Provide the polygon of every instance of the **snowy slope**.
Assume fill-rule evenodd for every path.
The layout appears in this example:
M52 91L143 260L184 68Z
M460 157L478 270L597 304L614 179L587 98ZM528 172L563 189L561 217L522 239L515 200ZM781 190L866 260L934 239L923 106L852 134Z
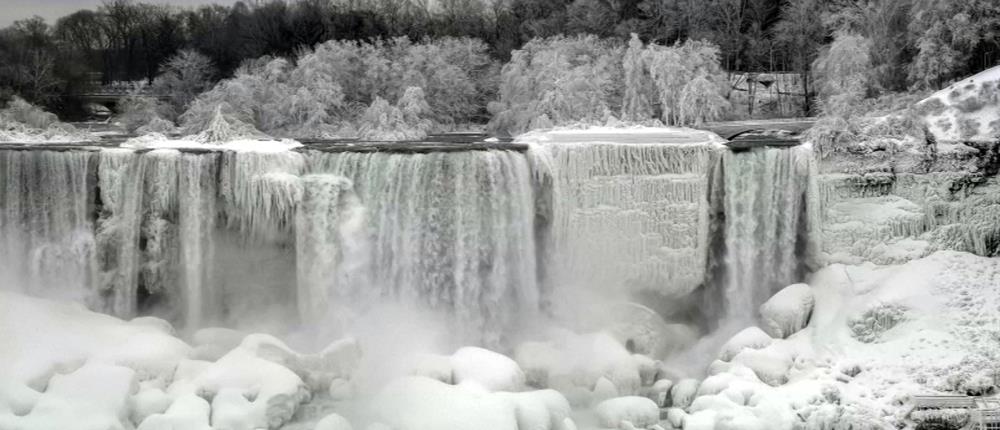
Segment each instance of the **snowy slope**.
M939 141L993 141L1000 137L1000 65L958 81L918 103L917 107L924 113L924 117L931 131Z

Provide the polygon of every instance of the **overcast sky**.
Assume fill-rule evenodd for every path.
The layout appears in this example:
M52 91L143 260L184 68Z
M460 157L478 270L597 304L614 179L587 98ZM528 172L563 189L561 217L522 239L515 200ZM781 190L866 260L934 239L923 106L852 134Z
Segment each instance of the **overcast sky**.
M6 27L14 21L38 15L46 19L48 23L53 24L59 18L81 9L94 9L102 4L103 0L0 0L0 27ZM169 4L184 6L190 6L215 3L222 4L232 4L237 0L147 0L148 3Z

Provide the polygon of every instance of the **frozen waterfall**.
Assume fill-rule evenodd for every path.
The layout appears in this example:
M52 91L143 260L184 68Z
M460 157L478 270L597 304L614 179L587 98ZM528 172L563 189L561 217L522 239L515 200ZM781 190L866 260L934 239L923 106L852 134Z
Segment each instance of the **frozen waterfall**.
M503 344L537 317L579 318L606 317L613 313L586 305L640 302L671 322L693 322L692 310L718 317L719 311L696 309L707 300L734 318L753 319L757 306L776 288L799 281L815 252L814 160L809 147L731 152L716 135L692 130L640 129L631 131L569 130L529 134L514 148L375 152L347 148L243 150L230 148L131 149L86 147L56 150L0 148L0 279L39 295L67 297L121 318L155 314L189 329L220 324L254 328L302 326L334 330L387 303L431 312L447 321L454 340L489 345Z

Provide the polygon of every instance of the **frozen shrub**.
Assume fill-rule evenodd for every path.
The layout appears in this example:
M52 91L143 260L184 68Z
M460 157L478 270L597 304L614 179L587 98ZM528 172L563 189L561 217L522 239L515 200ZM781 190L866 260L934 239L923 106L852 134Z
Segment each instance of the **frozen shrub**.
M56 116L18 97L14 96L3 109L0 109L0 141L19 141L24 142L47 141L75 141L94 140L94 136L87 132L79 130L70 124L60 122Z
M191 139L203 143L214 143L225 142L238 139L245 138L249 139L266 137L263 133L253 128L253 126L242 121L240 119L231 117L225 114L221 105L216 107L216 109L209 122L205 128L199 133L192 136Z
M906 319L906 308L900 305L889 303L883 303L874 306L866 311L859 317L853 319L848 323L852 332L853 337L858 340L865 343L871 343L876 342L880 339L881 335Z
M970 417L968 409L935 409L933 410L922 410L914 411L910 414L910 418L916 425L915 429L922 430L957 430L963 428L968 422Z
M7 125L14 123L33 129L44 129L56 124L59 122L56 115L45 111L39 107L32 104L19 97L14 96L4 109L0 110L0 124Z

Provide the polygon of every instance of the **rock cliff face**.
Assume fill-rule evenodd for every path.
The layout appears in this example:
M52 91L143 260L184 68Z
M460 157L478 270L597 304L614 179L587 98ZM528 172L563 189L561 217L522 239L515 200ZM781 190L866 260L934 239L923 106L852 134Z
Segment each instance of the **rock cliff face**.
M1000 244L1000 197L997 174L1000 169L1000 140L981 136L968 140L954 140L954 135L929 125L925 139L885 137L870 138L822 151L819 157L819 182L822 202L823 250L828 263L839 262L855 264L868 260L877 264L900 263L925 256L937 250L960 250L987 256L997 255ZM923 114L925 122L938 118L940 114Z

